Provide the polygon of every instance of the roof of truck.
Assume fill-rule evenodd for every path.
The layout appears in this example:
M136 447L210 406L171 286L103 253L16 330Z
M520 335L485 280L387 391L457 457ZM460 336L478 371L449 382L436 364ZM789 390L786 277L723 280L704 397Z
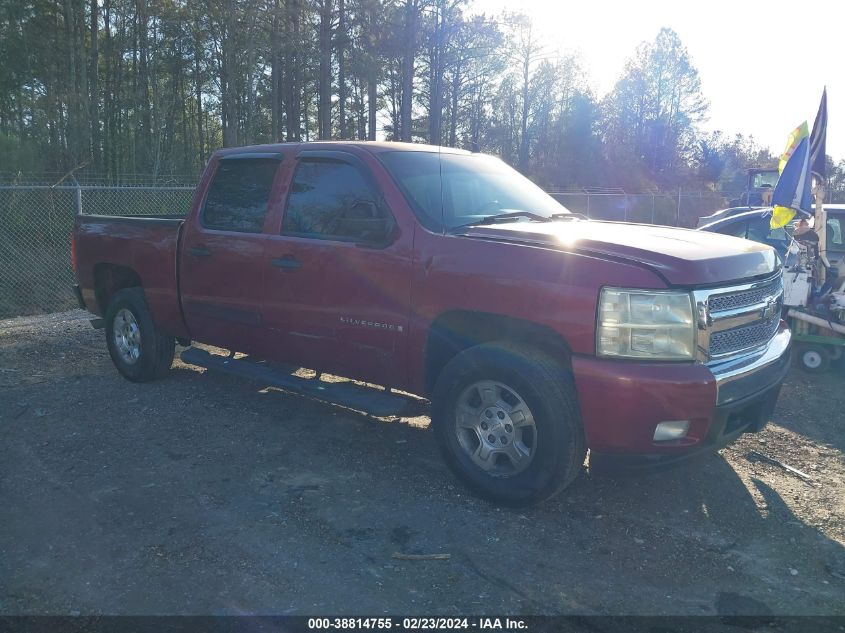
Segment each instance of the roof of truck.
M295 150L305 146L310 149L331 149L358 148L375 153L387 151L436 152L455 154L464 154L468 155L473 153L462 149L425 144L387 141L311 141L307 142L289 142L226 148L219 150L215 153L223 155L252 152L278 152L288 150Z

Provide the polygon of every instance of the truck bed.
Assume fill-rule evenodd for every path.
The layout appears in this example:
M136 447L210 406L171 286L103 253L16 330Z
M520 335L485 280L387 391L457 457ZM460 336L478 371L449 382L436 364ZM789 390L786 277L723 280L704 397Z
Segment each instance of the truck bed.
M177 272L177 255L179 238L184 220L182 216L160 215L105 216L81 214L76 217L74 231L77 276L85 307L95 314L104 315L111 286L118 280L130 276L136 277L145 290L146 297L157 323L175 336L185 336L187 332L183 321L178 295Z

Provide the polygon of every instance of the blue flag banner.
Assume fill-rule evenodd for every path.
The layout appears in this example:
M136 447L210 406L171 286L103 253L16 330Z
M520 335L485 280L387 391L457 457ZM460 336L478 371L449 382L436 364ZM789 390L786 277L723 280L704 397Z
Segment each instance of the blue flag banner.
M774 210L770 224L772 228L777 228L786 224L794 217L797 210L812 215L812 198L810 186L810 146L809 139L805 137L800 142L785 165L773 192L772 203Z
M827 119L827 96L825 87L818 111L815 119L810 137L810 167L812 175L822 182L826 181L826 141Z

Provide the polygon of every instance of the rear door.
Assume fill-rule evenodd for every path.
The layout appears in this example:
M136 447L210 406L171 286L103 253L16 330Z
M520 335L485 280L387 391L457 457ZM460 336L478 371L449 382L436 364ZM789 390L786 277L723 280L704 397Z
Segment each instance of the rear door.
M220 158L197 216L186 229L181 251L180 288L185 319L192 339L247 353L255 350L260 332L261 320L260 308L264 268L264 226L270 206L278 203L279 193L277 184L281 154L257 154L236 154Z
M305 150L297 158L279 233L268 237L265 256L263 317L274 356L308 367L388 385L403 384L405 357L410 303L411 233L401 233L368 167L357 156L347 152Z

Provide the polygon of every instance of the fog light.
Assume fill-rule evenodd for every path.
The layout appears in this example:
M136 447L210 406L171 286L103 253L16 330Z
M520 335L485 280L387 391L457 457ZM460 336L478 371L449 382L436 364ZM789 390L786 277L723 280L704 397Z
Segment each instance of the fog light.
M655 442L664 441L675 440L683 438L688 431L690 422L687 420L677 420L673 421L666 421L659 423L656 427L653 438Z

